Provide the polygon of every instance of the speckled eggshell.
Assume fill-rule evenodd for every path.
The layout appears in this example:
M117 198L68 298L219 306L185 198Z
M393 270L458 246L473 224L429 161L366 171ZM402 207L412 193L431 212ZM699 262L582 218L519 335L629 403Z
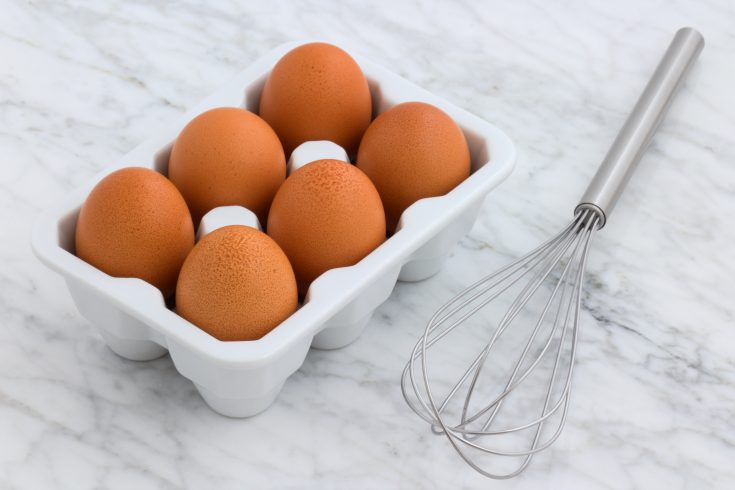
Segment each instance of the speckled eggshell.
M189 206L195 225L210 210L218 206L239 205L248 208L256 214L261 222L265 222L272 198L286 175L286 163L283 149L277 136L271 127L257 115L243 109L231 107L223 107L207 111L194 118L181 132L173 146L169 161L168 176L181 192Z
M371 96L366 78L359 66L349 54L337 47L326 43L312 43L297 47L282 57L272 70L264 86L260 101L259 113L274 129L282 141L287 156L302 142L317 140L329 140L343 147L352 156L357 150L360 140L372 117Z
M253 228L239 225L232 225L215 230L197 243L185 261L180 273L176 291L176 305L178 314L216 338L225 341L257 340L277 326L296 310L298 303L296 283L293 271L285 254L273 240L265 234Z
M378 192L365 174L353 165L336 160L318 160L304 166L288 177L275 196L268 222L268 234L279 244L291 261L296 276L300 294L304 295L312 281L329 269L353 265L361 260L385 240L386 234L384 211Z
M470 152L464 135L458 125L443 111L429 104L418 102L407 102L395 106L378 116L371 124L365 133L359 148L356 165L372 180L379 192L385 207L388 229L393 232L404 210L419 199L446 194L470 175Z
M174 185L162 175L149 169L132 167L116 171L105 177L94 187L81 208L77 221L75 234L76 256L114 277L136 277L144 280L160 289L165 298L173 293L181 265L194 244L194 231L191 217L185 201Z

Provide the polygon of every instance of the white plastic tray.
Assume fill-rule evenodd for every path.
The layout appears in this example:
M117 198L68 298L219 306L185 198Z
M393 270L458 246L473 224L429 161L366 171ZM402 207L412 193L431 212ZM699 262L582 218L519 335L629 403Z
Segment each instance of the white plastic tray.
M376 114L404 101L424 101L438 106L450 115L464 131L471 151L472 175L446 195L418 201L404 212L394 235L355 266L329 270L313 282L302 307L271 332L256 341L222 342L209 335L167 308L159 290L138 278L113 278L74 256L75 224L80 207L95 184L114 170L128 166L144 166L166 174L171 145L182 128L195 116L208 109L221 106L240 106L257 113L259 97L268 73L280 57L299 44L289 43L276 48L244 70L231 82L191 109L174 124L159 132L74 192L39 219L33 231L32 246L40 260L63 276L80 313L98 328L109 347L120 356L134 360L151 360L169 352L177 370L193 382L206 402L217 412L234 417L251 416L265 409L273 402L287 378L301 366L310 347L330 349L346 346L359 336L376 308L389 297L397 280L416 281L430 277L438 271L452 248L471 227L486 195L511 173L516 158L513 142L498 128L418 87L383 68L353 54L368 79ZM226 224L249 223L249 212L236 208L216 209L206 220L207 231Z

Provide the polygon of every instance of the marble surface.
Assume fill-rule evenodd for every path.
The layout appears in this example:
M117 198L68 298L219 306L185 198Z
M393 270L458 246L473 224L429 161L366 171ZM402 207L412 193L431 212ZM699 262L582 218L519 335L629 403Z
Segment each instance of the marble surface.
M0 2L0 314L0 488L587 488L733 488L735 484L735 256L731 251L735 236L735 73L733 69L735 6L730 0L583 2L437 2L416 0L370 4L358 1L306 2ZM358 342L338 351L312 351L270 410L249 420L227 419L209 410L189 382L177 374L168 357L140 364L116 357L76 311L60 277L44 268L30 253L29 235L33 217L177 116L268 49L287 40L324 38L356 51L507 130L518 146L518 170L487 201L474 230L462 241L441 274L420 284L399 284ZM568 221L572 209L676 28L686 24L701 29L708 44L606 229L598 235L590 258L574 392L566 430L552 449L540 455L521 477L505 482L488 481L463 465L444 439L433 437L404 404L397 381L409 350L433 310L454 292L551 235Z

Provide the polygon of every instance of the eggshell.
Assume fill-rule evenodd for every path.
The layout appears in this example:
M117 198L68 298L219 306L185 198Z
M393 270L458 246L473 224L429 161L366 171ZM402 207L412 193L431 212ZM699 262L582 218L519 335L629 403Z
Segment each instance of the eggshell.
M322 43L312 43L297 47L282 57L272 70L264 86L260 101L259 113L275 130L282 142L287 156L301 143L313 140L329 140L345 148L349 154L354 155L364 132L370 123L372 112L371 96L366 78L359 66L349 54L333 45Z
M267 228L268 234L279 244L291 261L296 276L300 294L305 294L312 281L329 269L354 265L382 243L386 233L384 211L378 192L366 175L354 166L341 161L325 159L309 163L289 176L276 194L272 206Z
M378 116L371 124L365 133L360 145L357 157L357 167L367 174L377 188L385 207L388 229L393 232L403 211L417 200L428 197L445 195L470 175L470 153L465 137L458 125L443 111L429 104L418 102L408 102L397 105Z
M286 162L283 149L277 136L270 126L258 116L243 109L231 107L211 109L194 118L181 132L173 146L169 161L168 176L181 192L189 206L195 225L199 223L202 216L215 207L230 205L240 205L253 211L261 222L265 222L272 198L286 175Z
M93 189L82 206L77 220L75 233L76 255L83 260L114 277L138 277L159 288L166 298L173 293L181 265L194 244L194 232L192 220L185 201L174 185L160 173L144 168L130 167L113 172L100 181Z
M278 325L296 310L298 301L295 277L286 255L272 239L262 232L250 227L239 225L232 225L215 230L197 243L183 264L177 285L176 294L177 313L216 338L224 341L253 340L260 338Z

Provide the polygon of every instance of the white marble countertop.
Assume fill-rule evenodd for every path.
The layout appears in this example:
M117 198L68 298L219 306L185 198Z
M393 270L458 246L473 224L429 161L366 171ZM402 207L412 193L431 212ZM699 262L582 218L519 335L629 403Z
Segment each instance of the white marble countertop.
M361 1L313 2L295 7L286 2L173 3L99 2L71 7L60 2L0 3L0 337L0 487L5 488L496 488L735 488L735 154L735 5L728 0L653 2L564 2L393 1L373 6ZM518 170L487 200L478 222L439 275L423 283L398 285L359 341L339 351L312 351L271 408L252 419L231 420L213 413L167 358L137 364L115 356L76 311L61 279L31 256L29 232L36 214L145 139L150 130L165 125L263 53L281 42L318 37L352 49L507 130L518 146ZM684 24L699 28L707 40L706 48L607 227L598 236L590 258L573 398L565 433L519 478L506 482L487 481L465 466L442 438L432 437L403 402L397 380L410 348L433 310L461 287L525 251L562 227L675 30Z

